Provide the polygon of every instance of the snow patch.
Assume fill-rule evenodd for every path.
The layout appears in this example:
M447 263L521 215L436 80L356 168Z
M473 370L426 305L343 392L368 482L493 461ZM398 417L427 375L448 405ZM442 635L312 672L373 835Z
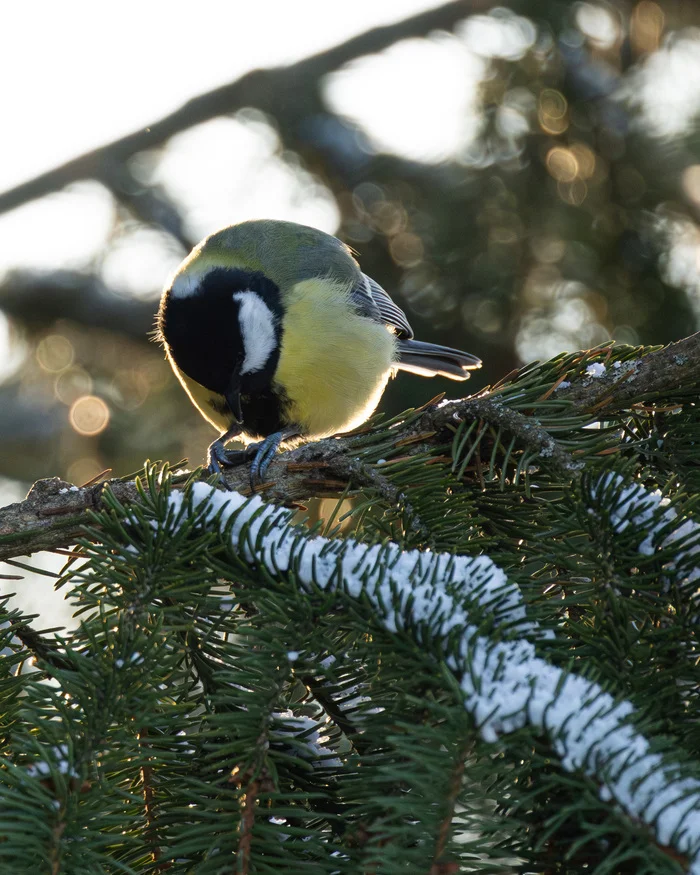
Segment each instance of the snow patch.
M587 366L586 371L586 375L594 378L598 378L602 376L606 373L606 368L604 364L599 362L595 362Z

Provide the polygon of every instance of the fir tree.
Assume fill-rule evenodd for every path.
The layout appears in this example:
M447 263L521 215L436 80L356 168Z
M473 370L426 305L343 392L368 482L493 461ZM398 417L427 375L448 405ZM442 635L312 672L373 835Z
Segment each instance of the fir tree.
M26 501L0 511L0 556L24 568L14 557L40 549L75 545L59 581L81 620L74 632L41 633L5 599L0 682L3 772L0 776L0 871L18 873L426 873L700 873L700 746L696 636L700 481L695 445L700 438L698 336L666 349L607 346L525 367L479 397L430 404L389 421L376 418L358 433L300 448L277 458L261 495L245 496L245 471L230 472L230 493L178 467L149 463L138 477L80 489L56 480L37 484ZM316 526L300 522L299 500L332 492L352 504Z

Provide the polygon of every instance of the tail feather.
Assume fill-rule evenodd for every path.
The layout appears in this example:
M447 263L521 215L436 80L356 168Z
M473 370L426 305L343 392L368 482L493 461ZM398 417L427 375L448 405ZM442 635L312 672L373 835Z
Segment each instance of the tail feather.
M401 370L418 374L422 376L442 376L457 380L465 380L469 378L469 370L481 367L481 360L469 353L440 345L408 339L398 341L398 350L399 358L396 366Z

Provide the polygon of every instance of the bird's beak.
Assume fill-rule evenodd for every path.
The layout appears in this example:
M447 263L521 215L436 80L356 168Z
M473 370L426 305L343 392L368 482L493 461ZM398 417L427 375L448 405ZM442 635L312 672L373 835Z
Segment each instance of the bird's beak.
M241 404L240 374L237 368L232 376L224 396L237 424L242 424L243 418Z

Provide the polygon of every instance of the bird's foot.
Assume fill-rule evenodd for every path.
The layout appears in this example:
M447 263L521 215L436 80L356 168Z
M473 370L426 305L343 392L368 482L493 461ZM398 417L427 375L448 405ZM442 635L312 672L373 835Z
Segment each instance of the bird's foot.
M268 468L278 449L281 443L286 440L299 434L295 429L287 429L282 431L271 434L259 443L249 446L246 450L254 450L255 455L251 464L250 473L250 480L251 490L255 493L256 482L261 483L263 482Z
M210 475L216 475L222 485L227 489L229 488L223 477L222 466L229 467L247 462L252 456L249 448L239 451L230 451L225 448L225 442L240 434L240 428L234 427L223 434L208 447L207 454L207 464L206 469Z

